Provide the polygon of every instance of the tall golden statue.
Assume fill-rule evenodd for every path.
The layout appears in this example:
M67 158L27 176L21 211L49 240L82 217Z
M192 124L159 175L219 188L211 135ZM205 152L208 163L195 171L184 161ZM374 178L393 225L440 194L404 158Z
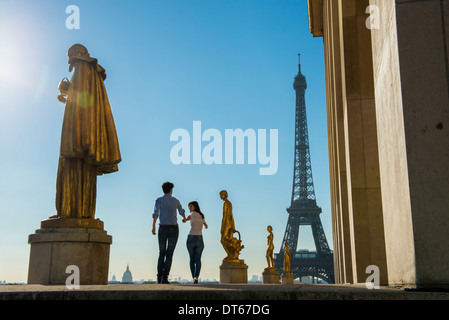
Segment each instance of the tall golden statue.
M99 65L97 59L91 58L87 50L83 45L75 44L68 51L68 57L69 71L75 70L70 81L62 80L59 85L60 94L57 99L65 104L65 109L62 128L59 163L57 175L56 202L57 215L50 218L69 219L94 219L95 214L97 175L112 173L118 171L118 164L121 160L119 145L114 122L104 83L106 76L105 69Z
M266 230L270 233L269 234L267 237L267 243L268 247L267 249L266 256L268 267L266 270L270 269L274 269L274 247L273 240L274 236L272 232L272 226L268 226Z
M284 251L283 268L283 272L286 273L291 273L291 265L290 260L291 262L291 256L289 247L287 242L285 242L284 245Z
M223 212L221 230L221 242L223 247L227 254L227 257L222 261L229 260L238 260L239 258L240 251L245 247L241 245L240 233L236 229L235 231L235 226L232 209L232 203L228 199L228 194L226 190L222 190L220 193L220 197L223 201ZM238 233L239 239L235 238L233 233Z
M60 151L56 185L56 215L41 221L41 229L30 235L27 242L31 245L28 276L28 284L55 285L67 284L67 266L77 266L79 270L79 285L104 285L108 284L109 257L112 238L104 229L103 222L95 218L97 175L116 172L121 158L115 126L104 84L106 77L105 70L98 63L97 59L91 58L86 48L79 44L75 44L68 51L69 72L74 71L71 81L65 78L59 83L59 101L65 104L62 128Z

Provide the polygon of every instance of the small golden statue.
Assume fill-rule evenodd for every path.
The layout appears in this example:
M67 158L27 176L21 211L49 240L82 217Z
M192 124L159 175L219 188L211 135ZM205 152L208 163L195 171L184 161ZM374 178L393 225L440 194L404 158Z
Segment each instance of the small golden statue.
M223 201L223 213L221 229L221 242L225 251L227 254L226 258L223 259L223 262L228 261L234 261L239 260L240 251L245 247L242 244L240 232L235 229L235 225L232 210L232 203L228 199L228 194L226 190L222 190L220 193L220 197ZM238 239L234 237L234 233L238 233L239 237Z
M284 247L283 268L283 272L281 278L281 283L289 285L294 284L294 276L291 272L291 256L289 246L287 242L284 242Z
M291 267L290 260L291 256L289 247L287 242L285 242L284 245L284 251L283 268L283 273L291 273Z
M267 230L269 233L267 237L267 245L268 247L266 252L266 256L268 267L264 269L264 270L262 274L262 283L265 284L279 284L279 274L278 270L274 267L274 249L273 238L274 238L272 230L273 230L272 226L268 225L270 226L267 226Z
M63 220L71 219L76 223L82 220L84 225L88 220L93 221L95 213L97 176L118 171L118 164L121 160L121 156L114 122L104 83L106 76L105 69L99 65L97 59L91 58L87 50L83 45L75 44L68 51L69 72L74 71L70 82L66 77L58 85L60 93L58 100L65 104L61 138L60 153L56 187L56 207L57 215L50 217L50 223L59 223Z
M267 243L268 247L267 249L266 256L268 267L264 270L273 270L274 268L274 248L273 239L274 237L272 231L272 226L268 226L266 230L270 233L269 234L267 238Z

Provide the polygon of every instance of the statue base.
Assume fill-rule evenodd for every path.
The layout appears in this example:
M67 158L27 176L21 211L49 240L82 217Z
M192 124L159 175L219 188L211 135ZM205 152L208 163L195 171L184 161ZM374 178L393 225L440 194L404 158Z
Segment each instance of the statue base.
M244 262L244 260L236 259L224 259L222 264L220 267L220 284L244 283L248 283L248 279L247 274L248 266Z
M280 282L280 273L274 268L266 268L262 274L263 282L263 284L279 284Z
M31 245L28 275L28 284L55 285L65 285L68 277L72 275L72 271L65 272L68 266L75 266L79 268L79 281L80 285L106 285L108 281L109 262L110 246L112 242L112 237L105 231L97 226L102 221L90 219L78 219L86 221L77 223L74 221L62 221L66 219L53 219L58 221L52 221L47 224L50 219L42 222L43 226L53 225L52 223L63 225L68 224L72 227L47 227L36 230L36 233L29 235L28 242ZM88 220L98 227L85 228L81 226ZM77 219L67 219L70 220L79 220Z
M81 228L104 229L104 224L101 220L97 219L81 218L80 219L76 218L54 218L50 218L46 220L41 221L41 229L48 228Z
M281 277L281 284L285 285L294 284L294 278L292 273L283 273Z

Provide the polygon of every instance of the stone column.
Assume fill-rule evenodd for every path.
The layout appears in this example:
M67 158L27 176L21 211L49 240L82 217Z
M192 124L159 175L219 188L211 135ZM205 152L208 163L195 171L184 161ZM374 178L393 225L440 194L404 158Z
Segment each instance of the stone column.
M379 8L380 18L380 29L372 31L373 37L373 51L376 88L376 105L379 129L381 179L383 192L382 196L386 211L385 217L386 248L389 262L388 267L389 277L392 284L414 282L419 287L449 287L449 252L447 248L449 241L449 169L449 130L449 2L440 0L418 1L387 1L378 0L370 2Z
M308 5L316 10L323 10L322 33L315 30L314 35L324 37L329 145L331 191L334 237L334 251L337 283L353 283L364 282L367 276L365 272L369 265L379 266L381 283L388 284L383 227L383 215L379 169L375 104L370 30L366 27L368 0L333 0L315 1L311 0ZM314 23L320 25L315 18Z

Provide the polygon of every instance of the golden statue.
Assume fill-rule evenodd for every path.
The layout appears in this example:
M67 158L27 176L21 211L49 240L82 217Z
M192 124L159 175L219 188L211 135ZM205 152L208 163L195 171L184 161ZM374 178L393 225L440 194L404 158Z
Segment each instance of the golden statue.
M91 58L87 50L83 45L75 44L68 51L69 72L75 69L70 82L66 77L59 84L60 94L57 99L65 104L65 109L62 128L59 163L57 175L56 200L57 215L49 219L94 219L95 214L97 175L107 174L118 171L118 164L121 160L119 145L114 122L104 83L106 76L105 69L99 65L97 59Z
M222 190L220 193L220 197L223 201L223 213L221 229L221 242L223 247L227 254L227 257L222 261L229 260L238 260L239 258L240 251L245 247L241 245L241 240L240 233L235 229L235 225L232 210L232 203L228 199L228 194L226 190ZM234 233L238 233L240 239L234 238Z
M267 247L266 257L268 266L269 267L264 270L274 269L274 248L273 239L274 237L272 231L272 226L268 226L266 230L270 233L269 234L267 238L267 242L268 248Z
M289 247L287 242L285 242L284 245L284 251L283 268L283 272L286 273L291 273L291 267L290 260L291 256Z

